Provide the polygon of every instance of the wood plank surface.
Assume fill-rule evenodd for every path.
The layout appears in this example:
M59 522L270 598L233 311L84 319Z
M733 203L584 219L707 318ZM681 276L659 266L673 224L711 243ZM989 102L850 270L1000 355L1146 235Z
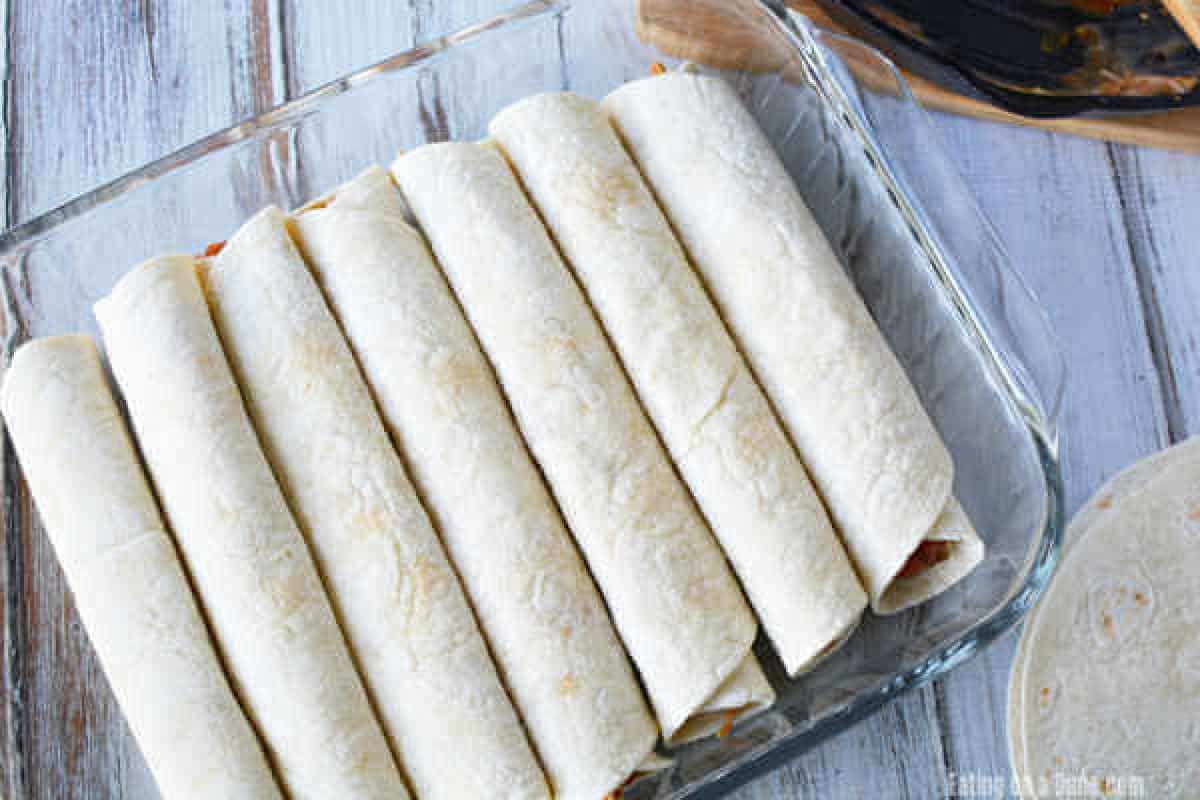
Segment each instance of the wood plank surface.
M1200 226L1196 212L1200 206L1200 158L1180 159L1160 151L1109 147L1109 161L1130 246L1130 255L1143 305L1154 358L1155 373L1162 394L1167 427L1173 442L1200 432L1200 246Z
M1068 399L1062 423L1067 512L1072 513L1102 481L1128 463L1168 443L1165 417L1130 251L1130 243L1109 153L1123 147L937 114L939 132L986 215L998 227L1013 260L1047 307L1065 352L1069 374ZM959 775L1006 776L1009 770L1004 727L1008 672L1018 636L1014 631L979 657L935 684L949 770ZM1173 155L1171 162L1189 161L1188 157Z
M337 5L313 0L225 0L221 3L149 0L114 5L76 0L0 0L6 33L0 66L8 83L2 125L6 224L15 224L198 137L418 42L494 13L510 4L504 0L458 2L366 0ZM1135 458L1200 429L1200 361L1196 333L1200 310L1200 158L1078 140L940 115L935 122L952 157L1010 249L1016 266L1040 294L1062 339L1072 377L1062 425L1068 511L1073 511L1101 481ZM154 798L154 790L79 625L49 546L33 515L6 443L4 465L4 652L0 722L0 795L10 798ZM1002 723L1012 635L935 685L908 695L865 723L736 792L737 799L950 797L956 774L1007 775ZM631 0L579 2L560 32L567 80L575 90L594 95L633 75L630 56L642 47L612 24L613 14L632 13ZM431 86L420 109L436 124L438 103L449 101Z

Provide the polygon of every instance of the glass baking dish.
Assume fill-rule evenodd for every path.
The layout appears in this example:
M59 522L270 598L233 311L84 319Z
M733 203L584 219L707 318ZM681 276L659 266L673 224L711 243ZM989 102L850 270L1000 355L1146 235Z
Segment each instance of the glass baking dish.
M1056 425L1065 372L1044 313L1008 262L1003 247L941 152L935 132L891 65L873 49L813 28L801 17L782 14L755 0L727 0L719 5L726 25L736 26L741 46L720 51L718 69L737 86L769 135L906 369L955 458L957 495L988 544L987 559L967 579L941 597L897 617L867 619L848 645L810 674L790 681L762 641L758 649L779 693L778 705L725 736L676 750L674 767L630 787L628 797L710 797L816 745L880 708L902 692L952 669L1017 622L1044 588L1058 552L1062 515ZM602 52L572 46L576 15L598 15L595 6L536 0L480 24L414 48L164 158L0 236L7 354L27 338L71 331L98 333L90 308L126 270L147 257L170 251L197 252L224 238L265 203L294 208L373 164L426 141L482 137L493 113L529 93L570 88L596 96L673 59L638 40L629 9L607 11L601 21L614 46ZM683 54L698 42L688 34L702 20L672 19L681 36L668 49ZM8 531L35 530L35 521L7 520ZM10 514L29 513L13 496L5 499ZM8 480L6 492L21 492L18 481Z

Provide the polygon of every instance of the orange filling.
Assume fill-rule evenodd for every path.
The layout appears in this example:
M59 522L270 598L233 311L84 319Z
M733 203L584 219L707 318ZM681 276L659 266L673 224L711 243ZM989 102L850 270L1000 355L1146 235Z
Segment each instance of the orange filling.
M950 558L953 548L953 542L945 541L923 541L909 558L897 575L897 579L912 578Z
M636 777L636 773L629 776L621 785L621 786L604 796L603 800L621 800L625 788L632 784Z
M740 712L740 709L730 709L724 712L725 719L722 725L715 735L719 738L725 738L731 733L734 723Z
M205 257L213 257L220 253L226 243L225 241L218 242L209 244L205 249L203 255Z

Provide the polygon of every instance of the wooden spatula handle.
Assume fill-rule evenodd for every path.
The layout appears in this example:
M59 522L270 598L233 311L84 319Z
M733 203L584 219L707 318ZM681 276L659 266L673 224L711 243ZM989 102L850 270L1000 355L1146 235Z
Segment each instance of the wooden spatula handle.
M1163 0L1163 4L1167 10L1175 19L1198 49L1200 46L1200 0Z
M639 37L667 55L719 68L739 68L760 71L784 70L787 78L792 57L789 52L764 46L754 23L721 0L637 0L637 29ZM1045 120L1021 117L987 103L946 90L923 77L904 73L914 96L922 105L935 110L1108 141L1200 153L1200 107L1160 113L1121 117L1085 117ZM884 72L877 61L856 56L852 50L841 53L849 68L866 87L885 92L891 84L891 76ZM1168 8L1200 44L1200 0L1165 0ZM822 27L840 33L846 33L816 0L788 0L788 5Z

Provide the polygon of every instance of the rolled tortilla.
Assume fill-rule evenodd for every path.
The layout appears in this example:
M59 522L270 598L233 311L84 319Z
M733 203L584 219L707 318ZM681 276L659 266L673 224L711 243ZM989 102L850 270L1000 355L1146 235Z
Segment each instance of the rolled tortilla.
M379 404L384 421L400 449L460 576L557 798L595 800L620 787L649 758L659 733L602 601L518 432L489 366L422 237L405 220L405 204L386 171L376 166L337 190L323 206L294 216L293 235L337 316Z
M603 323L654 424L734 568L758 616L791 676L811 666L850 634L866 606L867 597L794 448L781 427L633 163L596 102L570 93L547 93L528 98L499 113L488 129L510 160Z
M112 368L121 387L154 484L236 689L265 743L285 790L293 798L406 798L407 792L357 673L311 557L259 445L209 315L195 271L196 259L179 256L153 259L126 275L96 308Z
M472 797L549 798L546 783L494 666L455 573L391 443L351 351L286 228L286 217L277 208L267 208L241 227L201 276L216 326L271 465L309 543L384 727L417 796L429 800Z
M660 203L803 458L834 519L877 613L894 613L929 598L971 570L982 559L983 545L964 516L955 512L953 540L921 548L950 502L953 474L951 458L902 369L768 141L729 84L718 78L679 72L628 83L608 96L603 105ZM941 563L940 579L898 582L901 571L910 576Z
M90 638L117 699L162 794L168 800L211 799L282 800L264 754L227 681L171 539L164 526L122 418L105 379L95 346L86 336L63 336L33 341L16 351L0 391L0 405L28 482Z
M498 374L521 429L552 490L608 604L617 629L641 675L668 744L717 731L722 725L721 714L768 705L773 697L750 650L757 625L717 545L670 464L598 324L503 157L491 146L469 143L450 143L424 146L401 157L392 169ZM738 707L709 705L730 677L753 681L756 694Z

